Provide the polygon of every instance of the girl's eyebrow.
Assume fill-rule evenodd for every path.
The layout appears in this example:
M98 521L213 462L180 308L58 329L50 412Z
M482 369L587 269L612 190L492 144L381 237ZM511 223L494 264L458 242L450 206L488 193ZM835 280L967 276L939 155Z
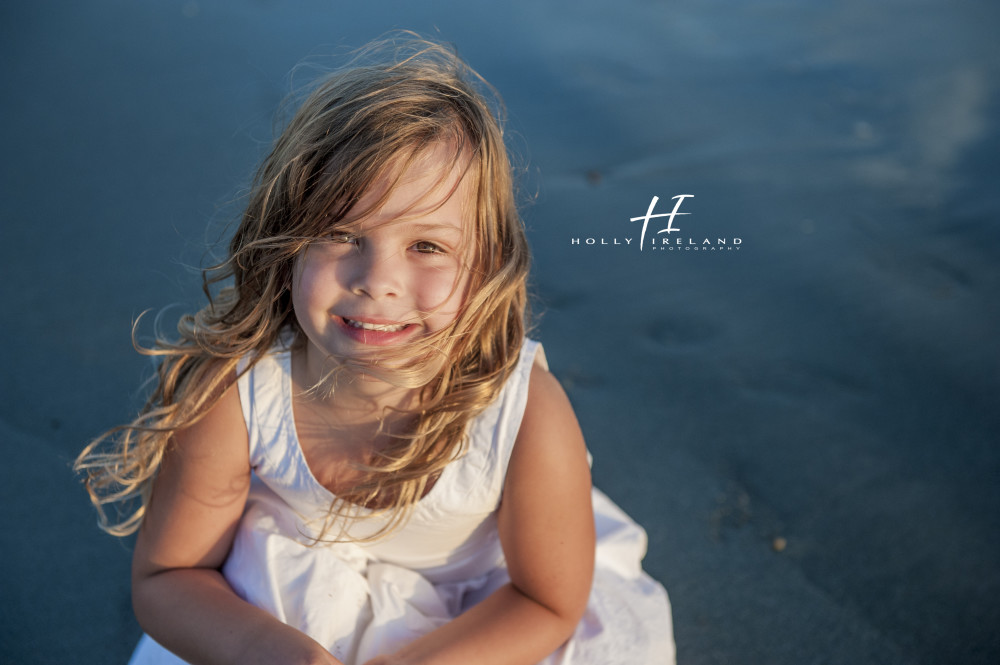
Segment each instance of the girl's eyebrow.
M461 233L462 229L458 224L452 224L443 222L439 223L423 222L417 222L409 225L411 229L419 231L429 231L440 230L457 232Z

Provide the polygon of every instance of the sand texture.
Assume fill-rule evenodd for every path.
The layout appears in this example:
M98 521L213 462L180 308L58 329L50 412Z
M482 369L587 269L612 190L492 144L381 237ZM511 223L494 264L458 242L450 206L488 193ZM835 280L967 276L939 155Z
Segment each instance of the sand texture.
M777 2L512 2L475 10L470 2L163 1L7 2L0 13L2 116L0 443L0 663L124 663L141 632L131 614L128 588L129 546L101 533L69 463L85 441L136 410L149 364L130 349L130 324L141 311L177 304L168 317L199 302L197 267L238 210L241 193L271 138L273 113L289 88L289 70L400 27L442 33L506 97L510 140L522 167L524 214L534 251L539 339L575 405L593 454L595 482L650 531L647 568L671 593L681 665L1000 663L1000 269L999 7L987 1ZM662 217L641 223L655 195L659 215L687 194L670 234Z

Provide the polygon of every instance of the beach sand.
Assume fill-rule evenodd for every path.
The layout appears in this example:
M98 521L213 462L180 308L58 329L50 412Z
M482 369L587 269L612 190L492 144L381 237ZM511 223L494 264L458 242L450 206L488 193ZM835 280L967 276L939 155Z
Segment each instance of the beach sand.
M523 168L524 214L534 252L539 339L575 405L594 458L594 481L650 532L646 567L671 594L680 664L996 663L1000 658L1000 392L998 230L998 10L984 2L802 3L515 3L475 13L464 3L384 3L338 9L324 2L63 2L13 4L2 9L3 104L2 312L0 535L0 663L124 663L140 634L128 598L129 544L102 534L69 464L84 442L136 410L149 364L130 349L130 324L142 311L177 304L168 317L199 301L197 267L238 209L240 193L271 138L271 121L296 64L360 45L391 28L439 31L505 96L510 140ZM669 212L678 195L687 195L669 234L663 217L637 223L657 196L656 214Z

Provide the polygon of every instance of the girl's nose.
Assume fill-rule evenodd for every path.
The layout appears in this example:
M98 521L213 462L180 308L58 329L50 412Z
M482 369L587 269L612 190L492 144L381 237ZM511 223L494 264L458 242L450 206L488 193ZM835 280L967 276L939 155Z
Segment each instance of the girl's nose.
M377 251L372 247L367 251L363 251L359 257L350 286L350 291L356 295L364 295L374 299L399 296L402 291L400 257L398 253L391 254Z

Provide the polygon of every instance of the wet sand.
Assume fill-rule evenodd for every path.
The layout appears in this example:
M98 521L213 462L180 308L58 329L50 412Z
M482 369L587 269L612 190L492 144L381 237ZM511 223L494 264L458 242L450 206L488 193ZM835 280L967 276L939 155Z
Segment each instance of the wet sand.
M129 546L101 533L68 463L87 439L133 412L148 363L130 350L130 321L145 309L196 302L205 246L237 211L239 193L271 138L271 120L297 63L357 46L391 28L438 29L505 96L512 144L521 157L526 220L534 250L539 339L574 403L595 458L594 481L650 531L646 567L671 593L680 664L994 663L1000 653L1000 416L998 217L998 11L985 2L846 2L833 9L784 3L520 3L475 14L464 3L380 3L378 9L334 9L322 2L171 2L152 7L123 1L26 3L2 9L3 86L2 329L0 436L8 461L0 468L3 574L0 578L0 663L124 663L139 634L128 599ZM669 212L677 195L686 195L669 234L665 217L641 220L656 195L654 215Z

